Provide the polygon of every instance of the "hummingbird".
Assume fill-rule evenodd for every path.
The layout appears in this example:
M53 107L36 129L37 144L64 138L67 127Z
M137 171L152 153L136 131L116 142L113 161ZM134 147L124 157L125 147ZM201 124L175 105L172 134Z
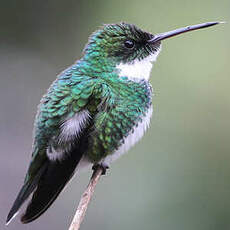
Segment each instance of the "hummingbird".
M14 218L25 201L30 197L25 211L21 217L21 223L28 223L36 219L48 209L74 174L84 167L92 165L94 169L98 166L102 167L104 173L113 161L129 150L132 146L140 140L149 126L152 113L152 87L149 81L150 74L153 64L161 50L161 42L168 38L187 32L216 25L222 22L210 22L186 27L155 35L144 31L132 24L123 23L109 24L103 26L91 35L83 51L83 56L71 66L58 75L56 80L50 86L46 94L42 97L35 120L31 160L21 189L7 217L7 224Z

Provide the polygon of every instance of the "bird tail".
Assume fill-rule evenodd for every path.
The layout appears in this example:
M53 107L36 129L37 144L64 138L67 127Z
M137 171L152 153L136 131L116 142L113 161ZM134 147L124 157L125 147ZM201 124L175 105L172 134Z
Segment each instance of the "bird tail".
M37 218L46 211L55 200L59 194L73 175L76 167L81 159L83 155L71 150L71 153L66 153L66 157L59 161L52 161L47 159L46 163L43 166L39 171L31 184L25 184L22 188L11 209L7 218L7 223L9 223L13 217L14 217L21 206L31 193L33 192L33 195L27 207L25 212L21 218L22 223L29 223Z
M26 200L32 192L33 192L37 185L40 178L46 169L47 165L48 164L44 164L39 170L35 177L34 178L32 182L30 181L25 182L25 183L22 187L11 209L7 217L6 225L8 225L15 216L17 215L18 211L22 205Z

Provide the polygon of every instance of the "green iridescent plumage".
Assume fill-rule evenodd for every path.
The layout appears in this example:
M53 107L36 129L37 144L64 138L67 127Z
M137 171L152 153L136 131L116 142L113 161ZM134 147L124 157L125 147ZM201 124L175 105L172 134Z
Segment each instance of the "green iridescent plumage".
M44 212L54 200L73 174L76 167L82 158L86 159L89 163L93 164L102 162L106 157L114 154L124 143L126 139L142 121L151 105L151 87L147 80L135 78L131 79L126 74L122 75L121 70L117 68L118 64L133 64L136 60L140 61L148 57L159 49L160 43L150 45L147 41L154 36L144 32L132 25L123 23L117 24L107 25L93 34L90 39L84 50L84 56L73 65L61 73L53 83L43 97L39 106L34 126L34 140L33 144L32 157L23 187L12 208L8 218L9 220L35 188L37 186L30 203L26 211L21 220L25 223L29 222L36 218ZM135 47L129 47L131 43L135 43ZM129 38L128 46L124 45ZM140 131L143 132L144 128Z
M150 105L151 101L151 89L149 83L145 81L139 82L131 81L124 77L119 77L115 73L113 78L104 77L97 78L86 76L78 75L74 70L77 64L71 70L62 73L54 83L43 98L39 107L39 111L35 123L35 134L34 149L40 149L42 154L47 154L43 150L47 148L49 141L52 137L57 137L60 133L60 126L65 120L72 117L76 113L84 109L88 109L94 121L95 128L92 132L90 139L92 146L86 154L94 161L98 161L118 148L122 141L130 131L140 120ZM37 155L39 152L35 151Z
M219 24L219 22L210 22L183 28L155 35L143 31L133 25L123 23L106 25L92 34L84 50L83 57L69 68L60 74L42 98L35 121L33 149L31 162L23 185L7 217L7 224L16 215L19 209L32 192L33 194L21 219L23 223L31 222L45 212L54 201L70 179L83 163L94 166L99 164L106 170L111 162L125 152L141 138L148 127L152 113L151 99L152 93L151 87L148 81L153 62L159 54L162 40L186 32Z
M87 153L91 160L95 162L99 161L108 155L113 153L122 144L124 140L127 136L132 130L141 120L144 116L147 110L151 104L151 89L149 84L145 81L137 83L129 80L116 78L117 82L115 81L105 81L106 90L110 91L103 108L99 111L94 123L95 127L92 137L90 137L90 146L92 143L92 148L88 149Z

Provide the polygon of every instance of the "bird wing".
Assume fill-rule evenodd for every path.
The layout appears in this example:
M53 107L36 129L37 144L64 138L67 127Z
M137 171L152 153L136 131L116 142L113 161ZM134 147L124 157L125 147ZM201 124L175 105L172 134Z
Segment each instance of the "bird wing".
M19 193L11 209L7 218L7 223L13 218L21 206L28 197L34 191L32 198L21 220L25 223L32 221L41 215L53 202L69 180L73 174L75 169L81 158L87 146L87 137L91 122L95 114L100 101L99 97L94 97L93 92L99 93L100 87L95 83L95 79L85 76L73 75L69 75L67 71L61 74L58 78L51 86L43 97L35 120L34 140L32 158L25 179L24 184ZM52 160L52 157L47 157L47 150L51 156L54 151L62 151L65 156L62 160ZM77 124L79 125L78 130L71 130ZM84 121L78 119L83 119L84 113L89 115L84 117ZM67 123L73 119L76 123ZM73 132L69 137L68 132Z
M91 100L95 85L94 79L86 76L73 75L69 76L67 71L60 75L56 81L51 86L43 97L39 106L37 115L35 121L34 140L32 158L26 178L26 182L28 180L36 174L37 169L40 168L41 162L47 158L47 152L52 159L52 154L58 153L58 151L67 150L84 129L82 128L87 128L88 121L92 118L94 110L86 108L91 104L95 104L95 100ZM74 127L74 125L79 127Z

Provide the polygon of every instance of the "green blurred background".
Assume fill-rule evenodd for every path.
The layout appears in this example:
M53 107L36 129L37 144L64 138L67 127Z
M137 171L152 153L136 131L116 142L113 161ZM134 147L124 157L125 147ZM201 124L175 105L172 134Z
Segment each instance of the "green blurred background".
M229 98L230 74L230 36L229 23L204 30L194 32L164 41L162 51L152 72L151 82L155 91L153 102L155 110L150 129L140 143L112 165L106 176L101 178L81 229L112 230L122 229L173 230L230 230L230 102ZM208 21L223 20L230 22L230 0L176 0L172 1L148 0L135 1L87 0L82 1L72 0L36 0L1 0L0 17L0 103L1 107L0 118L0 144L1 148L0 169L0 229L18 230L67 229L70 223L81 195L88 182L91 172L80 173L62 193L52 207L39 219L28 225L21 225L17 217L8 227L3 226L6 216L22 184L30 157L33 121L40 98L44 94L56 75L79 58L89 35L102 24L124 21L135 24L145 30L155 33L164 32L179 27Z

